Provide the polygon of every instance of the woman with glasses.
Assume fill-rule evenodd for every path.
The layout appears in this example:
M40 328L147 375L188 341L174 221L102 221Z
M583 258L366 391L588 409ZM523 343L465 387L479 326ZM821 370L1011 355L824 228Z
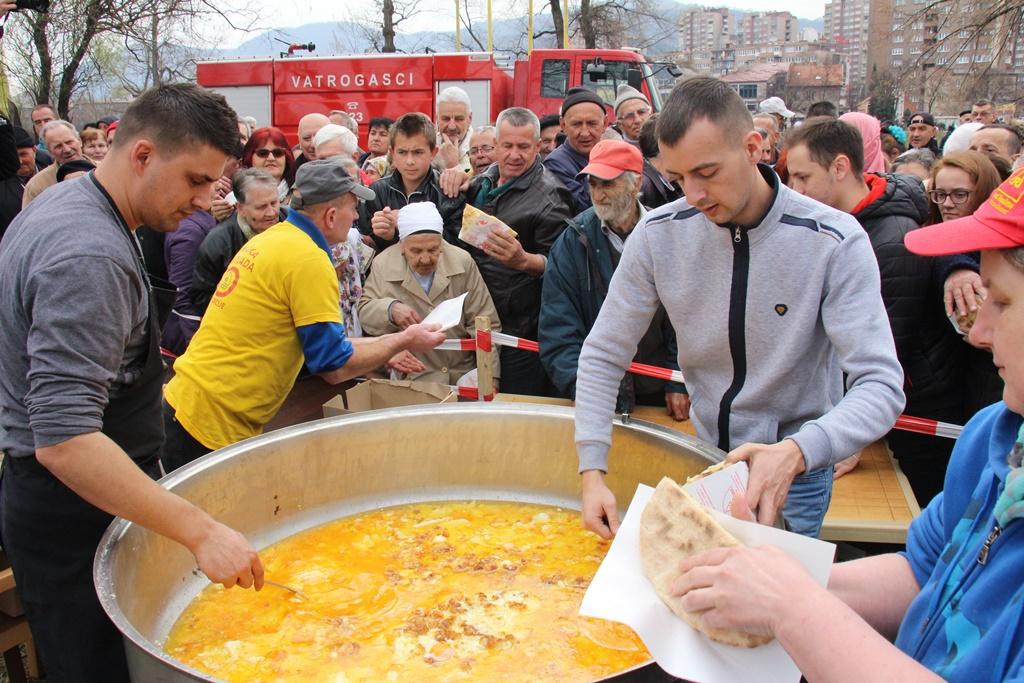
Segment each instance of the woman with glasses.
M279 198L283 205L287 205L287 198L295 178L296 164L293 153L283 132L274 126L255 129L243 150L241 164L242 168L255 168L265 171L279 181Z
M940 159L932 166L930 176L931 224L957 219L972 214L1000 183L1000 177L995 167L986 156L977 152L966 151L952 153Z
M989 197L1001 181L998 171L987 156L978 152L962 151L948 154L936 161L931 170L929 195L931 224L947 222L972 215ZM947 315L955 316L959 331L965 335L965 340L982 301L987 295L979 273L979 254L975 253L936 259L937 271L945 274L943 295ZM998 400L1003 388L1003 383L995 369L990 351L972 348L965 354L964 407L965 415L970 416L982 408Z

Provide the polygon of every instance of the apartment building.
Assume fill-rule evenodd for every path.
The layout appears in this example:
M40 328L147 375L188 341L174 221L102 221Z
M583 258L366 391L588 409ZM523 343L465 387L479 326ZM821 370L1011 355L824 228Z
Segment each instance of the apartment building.
M869 55L872 35L877 40L878 36L871 33L871 12L875 9L874 5L885 5L893 0L826 0L825 8L823 37L826 42L835 46L835 51L841 55L847 65L845 93L847 101L854 102L862 98L866 92L870 73L869 69L870 61Z
M682 62L697 72L720 77L757 63L776 63L781 64L818 62L826 64L835 63L834 55L814 31L801 31L796 17L788 12L757 12L745 13L722 8L698 8L690 8L682 13L679 24L679 56Z
M979 29L993 9L992 3L981 0L953 0L943 3L935 3L928 0L886 0L892 4L880 49L871 56L879 68L886 67L899 78L908 107L951 114L978 97L1013 99L1024 85L1024 38L1020 17L1006 12Z

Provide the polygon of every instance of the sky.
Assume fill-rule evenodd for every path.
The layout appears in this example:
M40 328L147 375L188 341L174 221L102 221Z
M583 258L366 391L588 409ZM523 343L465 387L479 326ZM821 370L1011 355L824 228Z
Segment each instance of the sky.
M364 0L252 0L244 4L260 13L259 25L261 29L275 28L282 29L318 22L350 20L358 17L372 2ZM749 11L789 11L799 17L813 19L823 15L825 0L728 0L724 2L708 3L709 6L726 6ZM448 27L454 31L454 0L420 0L420 9L412 19L400 27L401 31L439 30ZM526 14L527 0L493 0L493 14L496 19L510 14L522 16ZM247 33L229 31L222 39L222 47L235 47L252 35ZM485 0L465 0L475 15L483 16ZM545 0L533 0L538 11L545 4Z

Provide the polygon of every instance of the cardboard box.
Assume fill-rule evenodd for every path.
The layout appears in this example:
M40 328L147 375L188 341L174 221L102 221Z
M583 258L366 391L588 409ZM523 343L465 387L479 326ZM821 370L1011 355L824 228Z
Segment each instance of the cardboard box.
M457 395L451 387L437 383L421 381L370 379L335 397L323 405L324 417L328 417L363 411L404 406L456 402Z

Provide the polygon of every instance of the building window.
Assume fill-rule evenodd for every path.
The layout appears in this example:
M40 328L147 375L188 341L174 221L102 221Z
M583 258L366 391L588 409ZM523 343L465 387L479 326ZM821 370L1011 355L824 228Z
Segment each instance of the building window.
M941 57L937 58L936 63L939 65L944 65L948 62L946 57Z
M957 58L956 63L961 64L965 64L970 63L971 60L969 56L961 56Z
M898 55L902 55L903 53L903 48L893 48L891 51L891 55L897 56Z
M893 36L893 42L896 43L902 43L904 39L902 35L901 34L897 34Z
M898 59L893 59L890 64L894 67L901 67L902 65L902 60Z
M757 88L756 84L745 84L737 86L737 91L741 98L748 99L756 99L758 96Z
M564 98L566 94L570 68L570 60L544 60L542 67L541 97Z

